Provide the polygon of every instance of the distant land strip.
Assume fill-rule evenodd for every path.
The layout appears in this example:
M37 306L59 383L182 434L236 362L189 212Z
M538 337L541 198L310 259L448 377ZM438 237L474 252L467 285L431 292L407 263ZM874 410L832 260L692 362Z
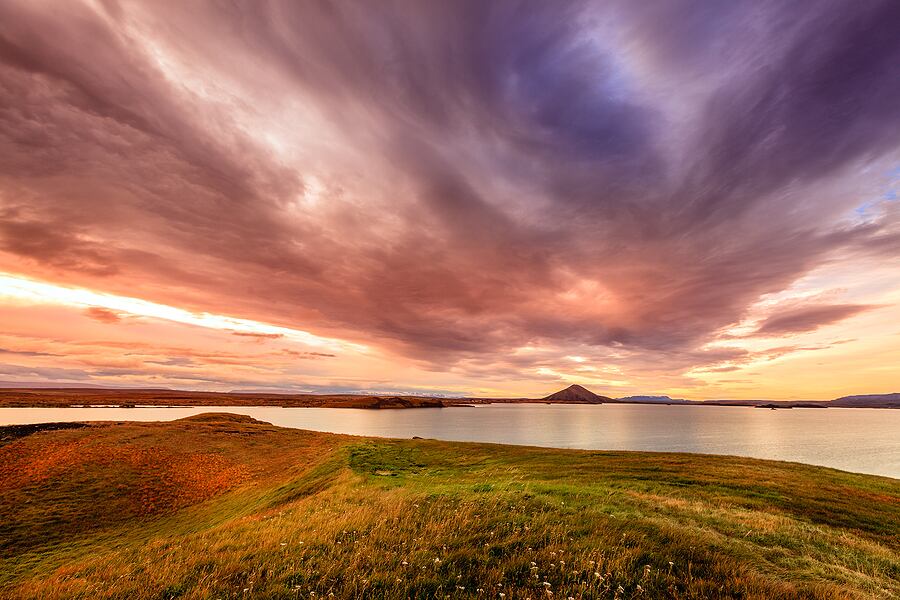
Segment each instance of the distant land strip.
M580 386L572 386L543 398L486 398L468 397L454 398L408 395L338 394L294 394L284 393L187 391L172 389L104 388L26 388L6 387L0 388L0 408L27 407L122 407L257 406L376 409L444 408L491 404L629 404L756 407L770 409L811 408L900 408L900 393L857 395L821 401L725 400L696 401L670 398L666 396L634 396L618 398L597 395Z

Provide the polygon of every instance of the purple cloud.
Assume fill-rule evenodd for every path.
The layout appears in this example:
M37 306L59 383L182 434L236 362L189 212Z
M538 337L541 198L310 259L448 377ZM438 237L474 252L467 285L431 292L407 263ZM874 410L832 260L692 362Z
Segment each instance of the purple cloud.
M877 307L871 305L849 304L833 304L802 307L782 312L777 312L762 322L757 330L755 335L783 335L809 331L844 320Z
M847 221L870 165L886 162L900 150L899 3L886 0L856 4L829 1L798 7L778 2L556 3L483 2L354 4L109 2L100 9L78 3L7 2L0 10L0 268L193 308L243 316L363 341L436 365L506 364L508 352L524 345L575 346L661 357L671 369L716 364L701 348L766 293L778 292L829 260L895 255L900 237L896 210L865 224ZM807 330L857 314L864 305L838 305L773 316L759 330L778 335Z

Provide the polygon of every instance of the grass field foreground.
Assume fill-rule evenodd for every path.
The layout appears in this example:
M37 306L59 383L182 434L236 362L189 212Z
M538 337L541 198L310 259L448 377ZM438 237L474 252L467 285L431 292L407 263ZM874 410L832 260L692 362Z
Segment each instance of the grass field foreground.
M418 440L369 439L280 428L237 415L208 414L169 423L119 423L6 435L0 443L0 596L11 598L524 598L900 598L900 481L797 464L703 455L559 450Z

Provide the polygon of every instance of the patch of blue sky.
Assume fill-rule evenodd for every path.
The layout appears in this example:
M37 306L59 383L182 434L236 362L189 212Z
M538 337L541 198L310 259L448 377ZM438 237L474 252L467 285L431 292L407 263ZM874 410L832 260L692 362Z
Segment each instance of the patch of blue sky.
M900 191L900 164L886 173L886 189L880 196L874 199L866 200L852 210L859 221L866 222L871 222L878 216L879 208L882 203L898 201L900 197L899 189Z

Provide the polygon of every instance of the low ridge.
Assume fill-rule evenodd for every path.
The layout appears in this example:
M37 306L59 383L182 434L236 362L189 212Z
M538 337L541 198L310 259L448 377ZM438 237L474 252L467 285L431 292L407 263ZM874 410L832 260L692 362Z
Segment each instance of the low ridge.
M613 402L613 399L608 397L599 395L594 393L580 385L574 384L564 389L549 395L542 399L546 401L563 402L574 402L596 404L607 402Z

